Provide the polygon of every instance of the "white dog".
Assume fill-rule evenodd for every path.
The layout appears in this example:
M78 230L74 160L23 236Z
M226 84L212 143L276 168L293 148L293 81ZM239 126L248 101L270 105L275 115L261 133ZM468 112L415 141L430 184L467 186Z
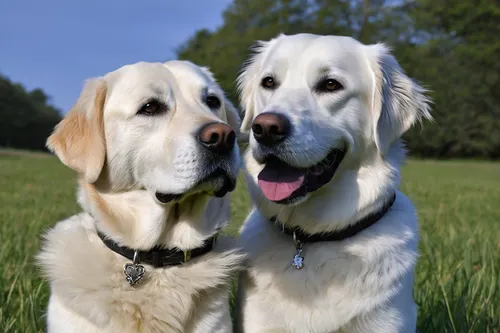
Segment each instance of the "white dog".
M298 34L291 36L281 35L271 41L259 43L239 78L242 105L246 111L241 130L250 133L249 151L245 154L247 182L255 206L241 229L241 244L249 258L248 269L241 274L238 299L239 329L245 333L264 332L364 332L368 333L415 332L417 311L412 295L418 236L417 219L412 202L398 190L400 167L406 155L400 137L418 120L431 118L425 90L407 77L383 44L364 45L349 37Z
M77 103L56 128L46 143L64 163L81 174L79 200L85 212L60 222L45 235L46 241L38 259L50 281L51 293L48 309L48 333L98 333L232 332L228 300L230 280L243 257L234 250L224 249L215 240L218 231L228 223L230 211L228 193L234 189L239 166L239 152L233 129L241 125L237 112L228 101L208 70L188 62L174 61L166 63L140 63L129 65L87 83Z

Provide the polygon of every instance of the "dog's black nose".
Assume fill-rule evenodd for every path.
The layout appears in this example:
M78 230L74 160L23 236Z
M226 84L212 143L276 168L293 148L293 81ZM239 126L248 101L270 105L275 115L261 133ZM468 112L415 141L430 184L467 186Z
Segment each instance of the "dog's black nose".
M286 116L276 113L270 112L266 112L261 114L257 116L253 122L252 127L253 134L255 139L261 144L268 146L276 144L286 139L290 132L290 123Z
M234 130L228 125L223 123L215 122L204 125L199 131L198 134L198 139L201 144L209 150L216 153L225 154L231 152L234 146L236 140L236 136Z

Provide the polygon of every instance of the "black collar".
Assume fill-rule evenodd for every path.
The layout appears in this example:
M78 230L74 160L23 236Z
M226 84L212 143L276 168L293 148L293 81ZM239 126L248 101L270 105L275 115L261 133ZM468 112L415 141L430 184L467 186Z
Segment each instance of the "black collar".
M137 258L140 263L148 264L157 268L180 265L185 263L192 259L207 253L212 250L217 237L216 235L204 241L206 242L200 247L191 250L183 251L175 248L173 249L162 249L158 247L155 247L147 251L137 251ZM134 260L135 250L130 248L118 245L118 244L99 231L97 229L97 234L108 248L117 253L130 260Z
M396 198L396 193L394 193L386 204L379 210L370 214L362 219L340 230L327 233L309 234L297 227L291 228L285 226L281 223L279 223L280 227L285 234L294 236L296 241L303 243L308 243L332 241L340 241L353 236L364 230L374 224L386 214L392 206ZM271 222L276 222L276 216L270 219Z

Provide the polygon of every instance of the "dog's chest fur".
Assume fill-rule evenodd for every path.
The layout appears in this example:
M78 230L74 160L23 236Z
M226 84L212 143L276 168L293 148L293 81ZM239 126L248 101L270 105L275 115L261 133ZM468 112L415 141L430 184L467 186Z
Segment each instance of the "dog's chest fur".
M417 231L416 220L408 199L399 197L392 210L381 220L360 234L340 242L307 243L303 245L304 267L298 271L291 263L296 252L292 237L281 233L279 228L263 217L258 211L254 210L246 221L241 234L242 245L250 260L248 269L242 276L243 289L246 295L242 297L244 310L245 332L253 332L251 321L260 320L266 328L285 329L289 332L312 332L321 333L334 332L346 325L354 318L367 313L380 306L406 289L412 287L413 269L417 256Z
M128 260L109 250L97 236L92 218L86 214L80 214L59 223L47 233L45 246L38 258L51 282L52 297L49 311L65 313L49 313L49 327L66 325L60 321L68 320L68 327L72 327L71 320L80 319L88 329L81 327L81 332L139 332L143 333L164 332L186 332L198 325L196 321L200 306L209 311L210 306L218 307L224 310L224 303L227 299L227 288L221 288L228 283L234 268L238 266L241 256L234 252L210 253L186 265L159 269L146 265L146 274L143 281L136 287L129 286L123 274L123 266ZM51 323L50 318L56 322Z

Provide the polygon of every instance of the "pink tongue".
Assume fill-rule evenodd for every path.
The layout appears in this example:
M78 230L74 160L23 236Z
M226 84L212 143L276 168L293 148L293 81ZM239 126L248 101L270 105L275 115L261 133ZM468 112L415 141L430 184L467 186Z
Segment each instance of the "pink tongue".
M272 201L280 201L288 198L303 185L305 175L303 171L290 167L283 163L278 163L269 161L264 168L258 175L258 183L266 198Z

